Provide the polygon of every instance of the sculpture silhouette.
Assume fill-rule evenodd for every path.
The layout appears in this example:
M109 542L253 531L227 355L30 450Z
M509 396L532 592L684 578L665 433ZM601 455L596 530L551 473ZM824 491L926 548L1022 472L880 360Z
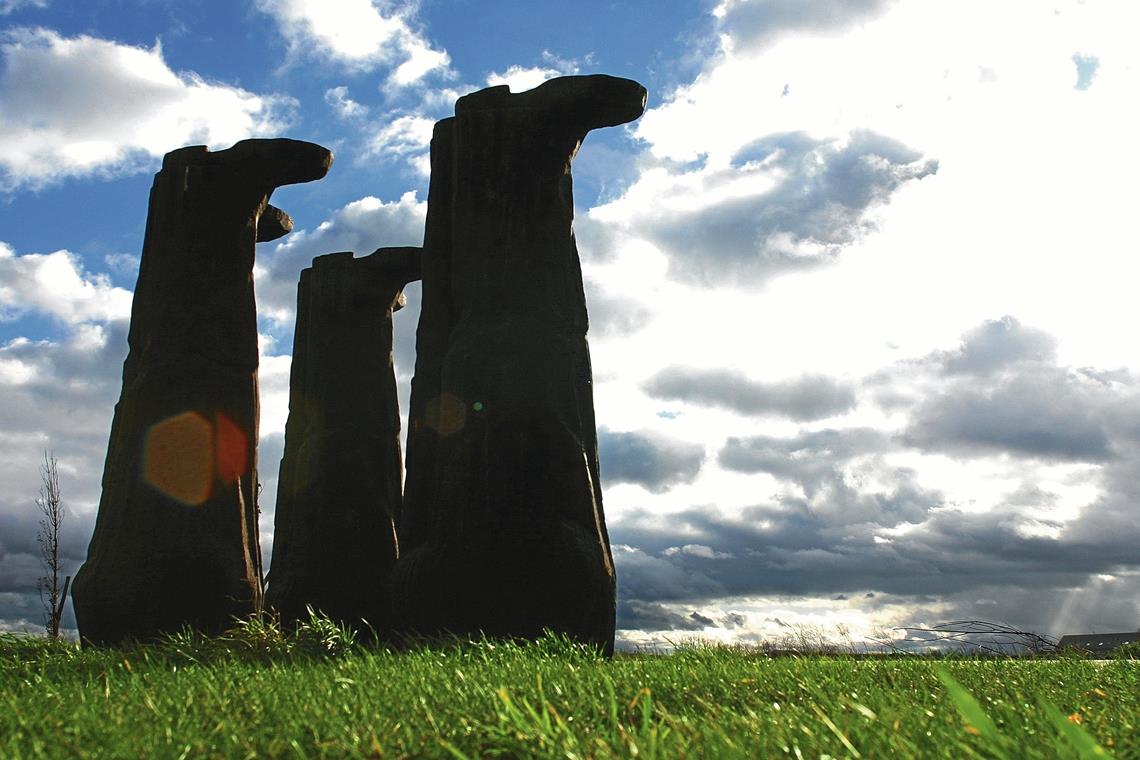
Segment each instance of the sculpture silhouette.
M398 555L393 520L401 502L402 476L399 409L392 360L394 311L404 306L403 287L420 276L420 248L382 248L367 257L353 258L352 252L320 256L300 276L290 384L290 408L276 504L273 560L266 597L267 605L277 610L286 624L308 618L307 605L339 621L358 625L363 619L380 632L388 626L386 582Z
M458 99L454 116L436 124L431 147L431 171L423 266L423 297L410 411L405 506L398 525L402 552L392 580L394 613L402 628L424 634L442 631L534 638L547 627L613 652L615 579L602 506L582 278L573 232L571 161L589 130L636 120L644 110L646 90L634 81L604 76L556 78L526 93L512 94L506 86L488 88Z
M135 290L122 390L111 430L98 515L87 558L73 584L73 601L81 637L90 643L113 644L129 638L144 639L188 625L214 634L261 606L261 564L257 528L257 501L258 348L252 272L256 242L284 235L293 226L287 215L267 203L277 186L321 179L332 165L331 151L312 143L277 139L241 141L227 150L212 152L202 145L168 152L152 187L139 277Z

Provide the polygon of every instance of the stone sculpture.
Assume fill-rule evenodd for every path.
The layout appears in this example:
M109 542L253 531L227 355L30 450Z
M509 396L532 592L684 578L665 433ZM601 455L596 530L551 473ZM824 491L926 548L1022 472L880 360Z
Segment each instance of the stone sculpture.
M300 276L290 386L290 409L276 503L274 549L266 600L286 624L307 618L306 605L341 622L359 625L363 620L380 632L387 627L387 597L384 588L398 553L393 521L401 502L403 464L401 456L399 408L392 360L394 311L404 306L403 287L420 276L420 248L382 248L367 256L355 259L351 252L320 256Z
M513 95L506 86L489 88L458 99L454 116L436 124L431 147L431 176L423 262L423 306L417 333L417 357L411 399L404 512L398 524L402 552L391 581L395 616L404 629L424 634L442 631L535 638L547 627L612 652L615 620L615 581L599 483L585 300L573 229L571 161L589 130L636 120L644 110L646 90L636 82L605 76L555 78L530 91Z
M283 139L254 139L215 153L200 145L168 152L152 187L140 271L134 298L121 397L115 409L96 524L86 562L75 577L73 600L81 638L93 644L113 644L129 638L144 639L188 625L215 634L261 606L261 564L257 530L258 347L252 272L256 241L270 240L292 229L288 215L267 204L275 187L320 179L331 168L332 152L316 144Z

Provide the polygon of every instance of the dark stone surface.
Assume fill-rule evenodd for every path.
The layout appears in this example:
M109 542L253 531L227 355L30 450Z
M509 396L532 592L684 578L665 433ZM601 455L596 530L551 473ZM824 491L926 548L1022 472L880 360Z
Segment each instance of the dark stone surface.
M291 140L245 140L224 151L210 152L202 145L168 152L152 186L144 246L134 298L122 390L111 431L97 521L86 559L73 584L73 600L81 637L92 644L114 644L127 638L144 639L188 625L213 634L231 625L233 616L252 612L261 605L261 564L257 530L257 333L252 271L260 218L267 213L269 196L277 186L321 179L331 166L332 154L319 145ZM269 210L268 235L284 234L286 214Z
M293 219L284 211L272 205L268 204L258 220L256 242L266 242L278 239L293 230Z
M417 334L417 360L412 389L404 513L398 523L402 554L393 575L394 614L402 627L425 635L441 631L535 638L547 627L613 651L615 581L599 486L586 308L574 235L571 161L589 130L629 122L642 114L647 92L636 82L601 75L553 79L528 92L513 95L504 85L459 98L455 117L436 124L431 151L432 169L423 265L423 306Z
M379 632L388 628L385 585L397 555L393 518L401 503L402 473L399 408L392 360L393 311L403 307L403 286L420 277L421 248L382 248L367 257L353 258L352 252L319 256L300 278L290 385L290 409L276 503L273 561L266 597L267 605L277 610L286 624L307 619L306 604L348 625L365 620Z

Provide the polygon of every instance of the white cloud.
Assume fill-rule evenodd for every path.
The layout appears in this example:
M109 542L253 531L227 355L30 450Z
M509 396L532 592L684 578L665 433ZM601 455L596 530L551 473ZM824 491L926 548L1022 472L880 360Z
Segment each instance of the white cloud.
M839 30L881 12L893 0L723 0L713 11L733 47L759 47L779 36L791 32L822 32Z
M448 54L444 51L434 50L422 43L417 43L408 46L407 51L408 58L396 68L391 77L395 84L403 86L413 84L431 71L446 68L450 61Z
M508 85L512 92L521 92L531 89L548 80L563 75L557 69L541 67L523 67L516 65L512 65L503 73L493 72L486 77L487 87Z
M351 69L370 70L383 66L394 68L390 77L391 84L402 86L413 84L430 72L446 68L451 60L445 51L435 50L408 22L415 6L407 2L390 14L386 8L392 4L369 0L257 0L258 9L275 17L281 31L295 53L316 48L321 55Z
M689 160L704 156L698 167L648 166L620 198L588 212L590 221L605 224L610 235L645 240L669 256L670 273L675 277L704 284L729 281L749 285L789 272L799 271L834 262L843 251L877 229L877 214L905 184L937 174L939 163L894 139L863 128L829 138L817 138L802 130L770 134L753 125L751 133L712 129L702 142L683 148L673 145L672 103L649 115L637 129L649 138L652 153L662 149L662 158ZM678 138L689 142L691 134Z
M486 85L490 87L504 85L508 85L511 91L516 93L530 90L548 80L556 77L575 74L580 71L579 61L563 59L545 50L542 55L543 60L546 65L527 67L516 65L511 65L503 72L492 72L486 78Z
M365 155L378 157L383 160L405 160L419 175L426 176L430 173L429 148L436 120L421 115L409 114L397 117L380 127L372 137Z
M407 192L398 200L388 202L369 196L350 202L312 230L296 230L277 243L261 247L254 268L259 313L280 329L288 329L295 315L296 290L301 270L311 265L313 257L333 252L352 251L361 257L380 247L422 244L427 202L417 200L415 192Z
M295 101L281 96L260 96L238 88L207 82L193 72L176 73L165 64L159 44L148 50L85 35L69 38L47 29L11 29L0 36L5 67L0 84L4 118L0 120L0 189L43 185L64 177L133 170L180 145L202 143L220 147L248 137L279 132L289 120Z
M19 9L28 7L45 8L48 4L48 0L2 0L0 3L0 16L7 15Z
M69 325L92 321L105 321L127 318L130 313L132 296L129 291L113 286L106 274L92 274L85 270L78 256L63 250L48 254L33 254L17 255L9 245L0 240L0 321L16 319L29 311L51 316Z
M344 86L336 86L325 91L324 100L333 108L335 114L340 118L346 120L362 118L368 115L368 108L348 96L348 88Z

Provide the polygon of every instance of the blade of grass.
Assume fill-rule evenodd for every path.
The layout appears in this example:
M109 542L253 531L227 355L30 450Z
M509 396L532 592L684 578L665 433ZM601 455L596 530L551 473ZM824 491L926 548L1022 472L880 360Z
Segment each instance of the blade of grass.
M1092 758L1111 758L1112 754L1106 749L1102 747L1080 726L1071 721L1055 706L1048 702L1041 702L1040 706L1047 717L1064 739L1068 741L1077 751L1081 759Z
M939 668L937 672L939 678L945 686L956 708L963 717L988 743L988 749L994 754L1000 757L1005 757L1002 747L1004 740L993 721L970 692L963 687L943 668Z

